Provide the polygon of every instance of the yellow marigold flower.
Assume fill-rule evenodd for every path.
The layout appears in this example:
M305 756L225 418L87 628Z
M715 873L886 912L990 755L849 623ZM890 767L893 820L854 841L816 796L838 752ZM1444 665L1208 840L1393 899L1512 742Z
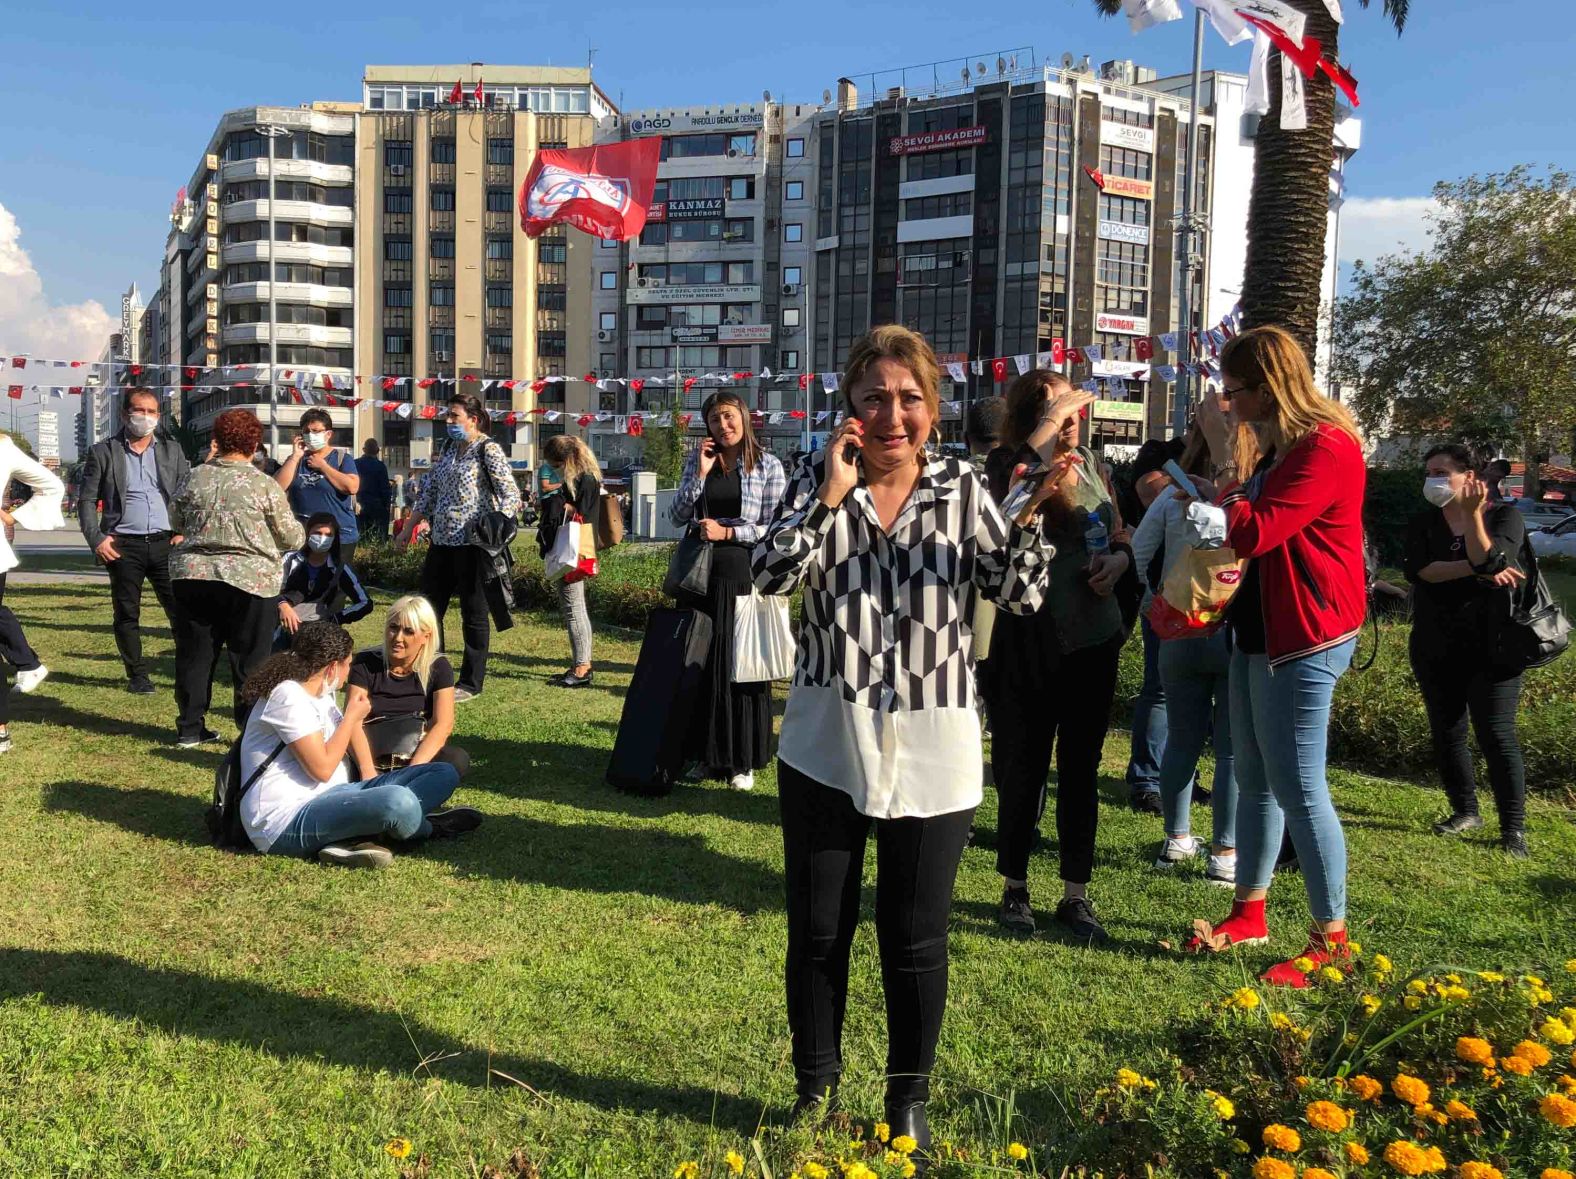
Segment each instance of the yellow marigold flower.
M1284 1125L1276 1123L1265 1127L1261 1137L1266 1147L1292 1154L1301 1148L1301 1138L1297 1131Z
M1569 1095L1576 1094L1576 1077L1568 1075L1562 1075L1557 1082L1563 1092Z
M1561 1009L1560 1018L1568 1025L1576 1028L1576 1007L1565 1007Z
M1391 1091L1400 1100L1415 1107L1428 1101L1430 1096L1429 1086L1419 1078L1403 1074L1398 1076L1391 1082Z
M1260 1004L1260 996L1253 988L1244 986L1233 992L1229 1000L1229 1004L1248 1010L1256 1009Z
M900 1172L902 1179L914 1179L917 1173L917 1167L915 1163L911 1161L907 1161L903 1165Z
M1459 985L1452 985L1442 989L1442 996L1448 1000L1457 1001L1463 1001L1470 998L1470 991L1464 987Z
M1539 1103L1539 1111L1544 1118L1552 1124L1564 1130L1576 1126L1576 1100L1557 1093L1551 1093L1544 1096Z
M1576 1042L1576 1032L1559 1020L1550 1018L1540 1025L1538 1032L1545 1039L1557 1045L1566 1046Z
M1535 1068L1539 1068L1548 1064L1552 1059L1552 1054L1549 1049L1534 1041L1524 1040L1517 1044L1510 1054L1525 1058Z
M1468 1161L1460 1165L1458 1173L1460 1179L1504 1179L1503 1173L1497 1168L1487 1163L1476 1161Z
M1451 984L1458 985L1463 981L1460 975L1454 973L1450 973L1445 976L1445 981Z
M1472 1121L1477 1120L1477 1115L1472 1109L1460 1100L1452 1099L1445 1105L1445 1112L1449 1118L1460 1121Z
M1545 980L1539 976L1527 975L1522 977L1521 981L1530 987L1541 987L1545 985Z
M1456 1040L1456 1054L1459 1059L1467 1063L1487 1066L1492 1065L1494 1059L1492 1045L1486 1040L1476 1037L1462 1036Z
M1223 1121L1233 1118L1235 1114L1234 1104L1226 1096L1216 1095L1211 1102L1211 1109L1217 1117Z
M1304 1075L1300 1075L1294 1078L1294 1083L1298 1089L1305 1089L1311 1082L1310 1078Z
M1383 1085L1374 1078L1366 1075L1359 1075L1352 1078L1348 1083L1352 1091L1360 1100L1369 1101L1378 1101L1383 1092Z
M699 1172L699 1164L694 1161L686 1161L679 1164L673 1173L674 1179L697 1179Z
M736 1176L743 1174L745 1161L742 1155L736 1151L730 1150L724 1155L724 1162L729 1171Z
M1393 972L1393 965L1390 959L1385 955L1381 953L1376 953L1373 958L1373 967L1376 972L1382 974L1387 974Z
M1544 1168L1540 1174L1539 1179L1576 1179L1576 1175L1568 1170L1553 1168Z
M1332 983L1339 983L1344 981L1345 976L1340 970L1330 966L1325 966L1319 972L1321 978L1326 981Z
M1251 1150L1251 1146L1244 1140L1239 1138L1231 1140L1230 1146L1233 1152L1237 1154L1248 1154Z
M1361 1143L1353 1141L1345 1143L1344 1151L1347 1161L1354 1165L1361 1166L1365 1165L1370 1161L1370 1156L1366 1147Z
M1297 1171L1293 1166L1279 1159L1271 1157L1263 1157L1254 1164L1251 1174L1253 1179L1297 1179Z
M1365 994L1360 998L1360 1003L1363 1008L1366 1015L1371 1018L1382 1008L1382 1000L1377 996L1370 994Z
M1022 1161L1026 1159L1028 1155L1028 1151L1026 1147L1020 1143L1016 1142L1011 1142L1007 1149L1007 1153L1010 1158L1016 1161Z
M386 1153L396 1159L403 1159L409 1156L412 1150L412 1144L409 1139L402 1137L396 1137L387 1142L384 1148Z
M1331 1172L1322 1168L1314 1167L1305 1169L1302 1173L1302 1179L1337 1179L1337 1177Z
M1360 943L1353 941L1348 941L1348 951L1354 956L1360 955L1362 951L1362 947Z
M862 1162L855 1162L846 1168L844 1172L844 1179L876 1179L875 1173Z
M906 1157L895 1151L888 1149L885 1153L883 1162L889 1166L896 1166L900 1165L905 1161Z
M1424 981L1420 979L1413 979L1408 984L1408 991L1417 995L1422 995L1426 993L1428 989L1428 984Z
M891 1145L892 1149L904 1155L911 1154L917 1147L917 1142L913 1137L906 1135L900 1135L892 1140Z
M872 1130L872 1135L875 1141L882 1143L886 1143L890 1136L890 1128L888 1124L884 1122L876 1122Z
M1304 974L1310 973L1315 967L1313 960L1306 956L1300 956L1292 962L1293 967Z
M1122 1088L1133 1088L1140 1085L1143 1078L1136 1072L1127 1068L1122 1068L1117 1071L1115 1078L1117 1085Z
M1546 989L1540 989L1535 991L1533 997L1535 1006L1544 1003L1550 1003L1554 1001L1554 996L1552 992Z
M1307 1106L1306 1117L1309 1124L1317 1129L1333 1133L1339 1133L1345 1130L1350 1123L1350 1118L1346 1111L1332 1101L1316 1101Z
M1523 1077L1530 1076L1534 1068L1532 1062L1525 1056L1518 1054L1512 1054L1501 1059L1500 1066L1503 1070Z
M1271 1026L1278 1030L1287 1030L1294 1026L1293 1022L1286 1014L1279 1012L1271 1013L1270 1020Z
M1576 958L1573 958L1566 961L1565 966L1565 970L1569 973L1576 974Z
M805 1163L804 1170L805 1179L828 1179L829 1174L827 1168L820 1164L815 1162Z
M1403 1006L1410 1011L1415 1011L1420 1008L1422 1000L1416 995L1408 995L1403 998Z
M1506 981L1506 976L1498 972L1488 971L1477 972L1477 977L1483 981L1491 983L1502 983Z

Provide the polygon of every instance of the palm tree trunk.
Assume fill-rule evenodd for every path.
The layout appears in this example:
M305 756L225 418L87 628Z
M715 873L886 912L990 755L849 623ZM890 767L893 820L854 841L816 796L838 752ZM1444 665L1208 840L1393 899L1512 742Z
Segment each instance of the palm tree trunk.
M1255 169L1249 209L1242 300L1246 327L1276 323L1296 336L1311 360L1315 353L1328 216L1328 175L1331 167L1334 120L1334 89L1328 77L1320 71L1306 81L1307 128L1300 131L1283 131L1279 125L1282 96L1279 52L1272 52L1270 64L1271 111L1260 120L1255 146ZM1288 0L1307 16L1305 35L1318 38L1327 57L1337 56L1338 28L1321 0Z

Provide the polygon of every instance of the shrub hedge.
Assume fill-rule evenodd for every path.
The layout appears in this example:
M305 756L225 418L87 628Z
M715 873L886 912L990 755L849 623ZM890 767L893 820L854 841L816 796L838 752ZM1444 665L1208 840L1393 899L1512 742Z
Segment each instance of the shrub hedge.
M1384 623L1380 629L1378 654L1372 668L1344 675L1335 696L1330 735L1330 758L1359 771L1435 781L1428 723L1407 654L1410 627L1404 623ZM1533 790L1576 798L1576 656L1569 654L1549 666L1526 674L1520 718L1528 787ZM660 589L670 550L669 544L630 542L601 555L601 574L588 584L588 605L594 619L634 630L643 630L651 610L669 603ZM416 586L423 551L368 547L357 551L358 571L369 585L404 591ZM557 596L531 541L516 544L515 592L518 609L557 614ZM1132 703L1142 683L1142 646L1136 632L1122 652L1113 718L1120 725L1131 723ZM1359 643L1358 663L1372 650L1374 631L1366 628ZM1561 562L1546 563L1558 576L1572 572Z

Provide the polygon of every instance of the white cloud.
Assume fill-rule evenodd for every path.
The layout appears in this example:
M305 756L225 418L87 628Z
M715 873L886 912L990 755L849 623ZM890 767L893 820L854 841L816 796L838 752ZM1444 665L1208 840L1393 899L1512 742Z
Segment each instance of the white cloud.
M43 281L26 250L20 245L21 229L15 217L4 205L0 205L0 354L20 353L47 359L95 359L119 322L95 299L72 305L52 305L46 297Z
M1354 197L1347 199L1341 210L1340 225L1339 261L1344 266L1359 259L1370 264L1385 254L1420 250L1428 245L1431 229L1424 216L1437 208L1437 202L1431 197Z

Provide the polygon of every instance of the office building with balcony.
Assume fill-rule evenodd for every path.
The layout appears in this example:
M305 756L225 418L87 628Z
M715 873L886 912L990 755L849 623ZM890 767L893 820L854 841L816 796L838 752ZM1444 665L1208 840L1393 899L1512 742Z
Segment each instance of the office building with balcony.
M182 419L201 439L209 435L214 417L231 406L250 407L267 425L277 420L280 454L287 452L299 414L282 371L300 370L350 381L353 370L353 304L355 105L315 102L301 107L254 107L229 112L221 118L172 216L161 278L162 336L166 362L196 368L202 374L182 396ZM234 385L218 371L229 366L269 364L271 340L277 350L277 400L266 384ZM354 442L352 412L344 407L329 410L343 445Z
M595 365L591 304L593 258L603 257L594 238L557 226L533 242L519 228L515 198L536 150L591 145L599 119L615 119L618 111L594 83L589 68L424 65L366 67L356 145L358 239L356 245L356 371L367 375L441 379L426 392L404 382L389 390L362 388L367 398L437 401L455 389L484 396L495 420L493 432L518 470L530 468L543 420L510 429L498 418L540 406L574 415L596 408L583 380L549 384L537 398L529 389L531 379L554 375L582 376ZM381 440L391 469L428 466L442 422L387 415L369 401L359 409L361 433ZM449 102L454 84L460 84L463 103ZM512 390L491 382L512 378L521 382Z
M617 414L670 411L695 413L716 385L706 382L683 394L682 379L720 373L749 373L751 380L731 383L752 407L769 414L804 407L797 375L807 369L807 300L814 231L814 172L810 152L817 108L765 100L759 103L630 111L600 120L599 142L661 136L662 144L657 184L646 226L637 242L599 242L593 252L594 369L605 376L661 378L637 393L615 383L601 392L598 410ZM604 465L617 469L638 455L641 443L607 423L590 427L590 443ZM786 418L763 428L763 443L785 455L799 447L805 422ZM699 436L703 424L693 419L689 433Z

